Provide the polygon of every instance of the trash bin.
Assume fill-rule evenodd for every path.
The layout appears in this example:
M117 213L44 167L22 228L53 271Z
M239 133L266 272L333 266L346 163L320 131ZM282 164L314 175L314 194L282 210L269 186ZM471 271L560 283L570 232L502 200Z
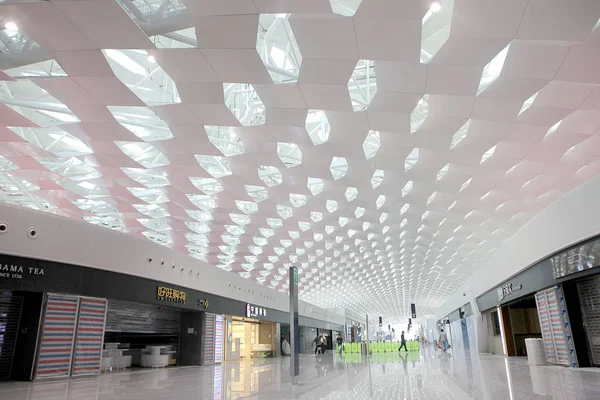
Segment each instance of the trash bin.
M538 338L529 338L525 340L527 352L529 365L547 365L546 355L543 340Z

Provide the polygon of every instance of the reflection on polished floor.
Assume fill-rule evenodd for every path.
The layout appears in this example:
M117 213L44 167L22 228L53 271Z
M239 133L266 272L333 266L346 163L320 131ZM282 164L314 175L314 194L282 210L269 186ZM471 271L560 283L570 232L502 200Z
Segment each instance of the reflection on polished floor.
M147 371L113 373L94 378L66 381L0 384L0 400L111 400L116 399L137 400L176 399L180 400L197 399L331 399L420 399L505 399L510 400L533 399L600 399L600 372L551 366L543 367L528 367L526 360L464 353L443 354L426 347L420 353L386 353L368 357L358 354L343 358L339 355L330 353L323 355L301 357L301 374L294 383L289 375L289 358L262 359L228 363L224 365Z

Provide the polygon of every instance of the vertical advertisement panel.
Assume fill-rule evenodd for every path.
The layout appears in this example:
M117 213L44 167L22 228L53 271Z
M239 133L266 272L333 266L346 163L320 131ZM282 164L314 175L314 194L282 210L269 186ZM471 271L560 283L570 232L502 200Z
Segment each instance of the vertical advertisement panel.
M554 364L557 363L556 354L552 332L552 328L550 322L550 316L548 310L547 302L545 292L540 292L535 295L540 324L546 355L546 360L550 363Z
M546 295L551 326L557 358L557 363L563 365L569 365L569 358L565 335L563 329L563 324L558 304L558 299L556 291L552 289L546 290Z
M570 323L569 317L566 305L566 301L564 295L562 284L558 284L555 289L557 296L558 306L562 321L562 325L568 353L568 364L572 367L578 367L577 357L576 355L572 333Z
M223 359L223 355L224 323L224 317L221 315L217 315L216 318L215 346L214 363L221 363Z
M107 300L103 299L87 298L81 298L80 302L77 329L75 344L75 351L73 359L72 376L95 374L100 374L102 348L104 335L105 320L107 307Z
M50 294L47 299L45 314L40 343L40 348L36 368L36 379L54 377L69 376L71 368L72 354L78 310L78 298Z
M206 313L204 321L205 321L204 338L204 364L206 365L215 364L215 345L216 323L216 315L212 314Z
M547 361L551 363L574 367L578 366L577 358L573 341L569 318L566 306L562 285L560 284L552 288L536 293L536 300L546 354Z

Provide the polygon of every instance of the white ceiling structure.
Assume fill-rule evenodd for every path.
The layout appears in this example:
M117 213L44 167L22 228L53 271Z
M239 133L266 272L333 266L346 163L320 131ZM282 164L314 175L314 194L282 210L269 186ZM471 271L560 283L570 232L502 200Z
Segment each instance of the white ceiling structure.
M600 173L600 3L596 0L445 0L434 4L428 0L83 0L7 1L0 4L0 129L0 201L70 217L154 241L280 291L287 292L287 268L293 264L300 268L300 298L326 308L343 306L362 314L369 312L397 321L407 315L411 301L425 314L440 306L503 242L540 210Z

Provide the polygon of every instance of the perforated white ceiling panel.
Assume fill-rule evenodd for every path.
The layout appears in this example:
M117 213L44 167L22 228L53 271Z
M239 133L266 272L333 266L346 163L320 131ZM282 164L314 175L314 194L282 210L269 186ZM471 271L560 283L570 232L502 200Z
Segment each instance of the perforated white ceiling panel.
M412 301L423 315L437 307L509 237L539 211L600 172L600 3L596 0L447 0L436 3L426 0L55 0L0 5L0 140L0 200L85 221L145 238L281 291L287 291L287 268L293 264L300 268L301 298L324 307L346 307L361 313L375 313L396 321L406 316Z

